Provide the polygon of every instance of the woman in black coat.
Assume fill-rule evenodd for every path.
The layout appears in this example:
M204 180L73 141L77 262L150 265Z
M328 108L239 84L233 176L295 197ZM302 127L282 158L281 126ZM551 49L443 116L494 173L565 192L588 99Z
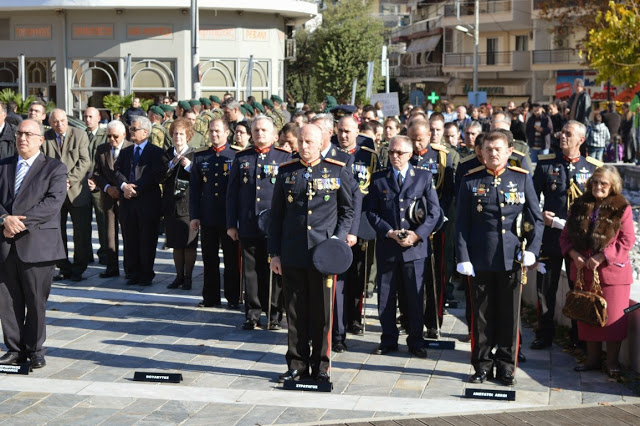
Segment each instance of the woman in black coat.
M172 123L170 130L174 145L165 152L166 160L169 166L163 189L163 212L165 220L166 240L166 245L173 249L173 256L177 277L167 288L177 288L181 287L186 290L191 289L192 285L192 273L195 265L198 237L198 232L191 229L189 213L189 188L190 170L194 155L194 150L187 144L194 134L193 126L190 121L184 118L178 118Z

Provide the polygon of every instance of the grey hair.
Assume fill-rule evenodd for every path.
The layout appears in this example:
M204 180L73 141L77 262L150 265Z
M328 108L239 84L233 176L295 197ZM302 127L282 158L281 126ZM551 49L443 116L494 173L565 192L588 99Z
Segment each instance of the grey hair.
M263 120L269 122L274 130L275 130L275 126L272 118L263 114L259 114L253 118L251 125L253 130L255 124L259 121Z
M149 136L149 133L150 135L152 129L152 125L150 121L147 117L136 115L131 118L131 123L139 123L141 129L146 130Z
M479 128L481 133L482 131L482 124L481 124L477 121L472 121L466 125L464 129L465 131L473 127L475 128Z
M571 125L578 130L578 131L584 138L586 135L587 129L585 125L582 123L578 121L574 120L568 120L563 127L565 127L569 125Z
M580 78L576 78L574 81L574 83L581 87L584 87L584 80Z
M119 120L111 120L107 125L107 130L115 130L121 133L122 134L126 133L126 130L124 124Z
M232 110L235 109L239 109L241 106L240 102L235 99L235 98L232 97L222 102L221 108L227 108Z
M333 133L334 124L333 123L334 120L332 114L318 114L311 119L311 123L315 124L325 131L329 133Z
M410 151L413 151L413 143L409 137L402 135L397 135L390 139L389 146L395 142L399 142L406 146Z

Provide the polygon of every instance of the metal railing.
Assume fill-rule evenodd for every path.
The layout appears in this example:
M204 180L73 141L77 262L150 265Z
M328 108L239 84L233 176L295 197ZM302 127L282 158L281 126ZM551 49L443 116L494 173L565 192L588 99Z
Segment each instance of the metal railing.
M583 61L583 59L579 57L577 49L554 49L552 50L537 50L533 51L533 64L552 64L575 63L579 63Z
M508 51L502 52L487 52L478 54L478 66L495 66L512 65L512 52ZM444 62L444 66L451 67L473 67L473 53L449 53L445 55Z
M481 0L479 4L479 10L480 14L484 14L488 13L491 14L505 12L510 12L512 9L512 4L513 0ZM460 7L460 17L474 15L475 9L473 2L461 2ZM444 14L445 17L456 17L457 14L455 2L450 3L445 5Z
M440 16L419 21L407 26L395 28L392 32L392 38L400 38L404 37L408 38L413 34L427 32L432 31L436 29L441 27L441 22L443 15L438 15Z

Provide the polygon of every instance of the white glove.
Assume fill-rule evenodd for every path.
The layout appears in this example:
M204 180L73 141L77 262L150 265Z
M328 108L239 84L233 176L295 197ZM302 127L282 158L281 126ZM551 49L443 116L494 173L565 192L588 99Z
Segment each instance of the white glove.
M537 267L537 271L542 274L546 274L546 267L545 263L541 262L538 262Z
M524 251L524 260L522 260L522 254L518 252L517 260L522 262L526 268L527 267L533 265L536 261L535 256L532 252Z
M460 262L462 263L458 263L456 268L457 272L463 275L470 276L475 276L475 274L473 266L471 262Z
M561 219L557 217L553 217L551 228L554 228L562 230L565 227L566 221L565 219Z

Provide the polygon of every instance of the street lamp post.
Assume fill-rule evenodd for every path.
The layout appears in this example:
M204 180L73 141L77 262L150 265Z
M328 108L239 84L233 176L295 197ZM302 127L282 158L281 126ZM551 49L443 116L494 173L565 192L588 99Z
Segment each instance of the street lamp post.
M479 53L479 0L475 0L474 5L474 16L473 35L470 31L466 26L460 25L456 25L456 30L460 31L468 35L473 37L474 50L473 53L473 92L474 100L473 104L476 105L478 104L478 75Z

